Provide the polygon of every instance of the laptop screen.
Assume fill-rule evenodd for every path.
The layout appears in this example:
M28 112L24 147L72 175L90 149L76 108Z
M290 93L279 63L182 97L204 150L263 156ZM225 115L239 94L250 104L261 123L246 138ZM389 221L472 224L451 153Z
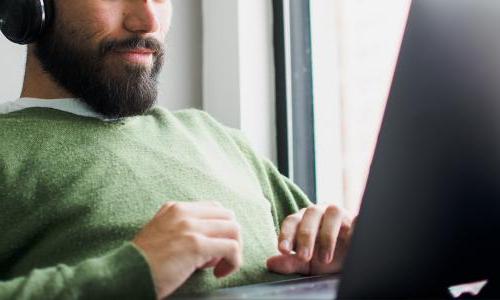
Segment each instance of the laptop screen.
M448 286L496 277L500 247L500 173L500 0L419 0L413 2L395 75L364 196L358 223L340 287L340 298L407 297L443 296L448 292Z

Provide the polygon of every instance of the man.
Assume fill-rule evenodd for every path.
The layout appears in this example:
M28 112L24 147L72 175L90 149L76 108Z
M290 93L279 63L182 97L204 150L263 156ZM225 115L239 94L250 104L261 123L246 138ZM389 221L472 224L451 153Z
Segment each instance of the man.
M352 230L351 220L335 206L314 206L300 190L267 160L257 156L239 132L222 126L203 112L188 110L175 113L154 106L157 94L156 80L164 59L164 40L169 30L172 8L169 0L95 0L77 1L55 0L54 21L39 40L29 45L24 83L21 98L0 107L0 205L0 226L2 233L0 244L0 299L60 298L67 299L129 298L133 299L164 298L173 294L204 292L218 288L286 278L298 274L321 274L337 272L341 268Z

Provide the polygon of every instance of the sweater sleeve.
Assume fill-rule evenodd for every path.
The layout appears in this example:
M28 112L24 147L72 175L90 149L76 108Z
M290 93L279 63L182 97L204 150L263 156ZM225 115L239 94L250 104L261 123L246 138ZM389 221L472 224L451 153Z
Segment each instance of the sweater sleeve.
M0 299L152 299L156 298L154 286L147 261L141 252L132 243L128 242L102 257L88 259L74 266L60 265L43 269L35 269L25 276L16 278L6 281L0 282Z
M249 142L242 132L236 129L228 128L229 132L248 162L252 171L257 177L260 183L264 195L270 202L272 210L273 218L277 233L279 232L282 221L289 215L297 212L301 209L313 205L307 195L291 180L287 177L281 174L274 164L268 159L257 154L252 148Z

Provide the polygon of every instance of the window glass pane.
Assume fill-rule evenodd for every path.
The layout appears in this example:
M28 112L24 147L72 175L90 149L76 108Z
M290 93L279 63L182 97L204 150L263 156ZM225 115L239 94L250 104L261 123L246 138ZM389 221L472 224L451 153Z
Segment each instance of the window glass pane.
M389 90L398 55L411 2L406 0L311 0L311 31L315 117L316 177L318 201L322 203L335 203L344 207L355 214L358 210L365 184Z
M344 186L344 205L351 210L357 210L363 193L374 148L391 83L408 14L410 4L410 0L339 0L338 11L338 27L340 62L340 76L342 127Z

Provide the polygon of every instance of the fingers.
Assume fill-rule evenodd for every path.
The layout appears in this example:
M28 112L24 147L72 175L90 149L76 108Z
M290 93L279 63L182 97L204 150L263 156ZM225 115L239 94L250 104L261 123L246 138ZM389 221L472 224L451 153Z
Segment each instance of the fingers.
M239 227L234 213L224 208L220 204L207 202L185 203L172 202L165 204L151 221L146 224L134 238L133 243L144 252L148 262L157 292L160 298L168 295L174 291L198 269L213 267L215 276L220 277L226 276L238 270L242 263L242 240Z
M215 277L223 277L235 272L239 269L243 262L242 253L242 249L240 245L237 241L229 239L217 238L200 237L201 242L200 245L201 249L199 250L205 255L212 258L220 258L219 263L215 266L214 273Z
M219 258L214 258L201 267L199 268L201 269L210 268L214 267L219 264L219 262L223 259Z
M217 219L211 220L189 219L185 219L178 223L178 229L192 232L201 233L202 235L214 238L221 238L232 239L238 241L242 246L241 227L236 221L222 220Z
M328 264L334 259L335 250L339 239L347 239L350 232L351 221L343 211L335 205L321 206L316 205L303 209L299 212L289 216L283 221L278 242L278 248L282 254L293 254L294 249L299 259L306 261L310 261L314 256L322 262Z
M296 251L299 258L305 261L310 261L314 252L315 244L318 233L323 215L324 211L323 207L315 206L307 208L299 225L297 230L296 239Z
M193 226L196 231L206 236L211 238L217 242L222 243L231 242L226 246L231 248L236 240L237 244L236 254L240 257L239 262L235 262L233 260L223 256L218 256L206 265L205 268L214 267L214 275L219 278L226 276L236 271L242 263L241 258L242 257L243 241L241 236L240 225L234 221L218 220L212 220L208 221L203 220L199 221L195 221Z
M305 262L294 255L285 255L281 254L283 255L279 255L271 257L267 260L267 266L268 270L276 273L283 274L292 274L296 273L305 275L309 275L309 263Z
M342 218L341 211L335 206L328 206L323 216L318 238L319 244L319 252L318 250L319 260L323 263L328 264L332 261L337 242L342 224Z
M214 275L218 277L224 277L238 270L242 263L242 256L243 242L240 225L237 222L234 212L225 208L220 204L216 202L169 202L164 204L155 216L164 232L183 237L186 245L185 251L191 254L196 269L214 268Z
M177 203L169 203L164 206L162 216L166 219L178 219L175 223L175 227L177 231L184 232L191 236L195 236L198 241L195 245L196 252L201 259L198 265L198 269L210 268L214 267L214 275L217 277L224 277L238 270L242 263L242 256L243 242L240 225L236 221L234 213L217 203L211 202Z
M301 211L295 214L287 216L282 223L281 229L278 241L278 248L282 254L289 254L293 251L295 242L295 238L297 230L297 228L301 221L304 213L306 209L302 209Z

